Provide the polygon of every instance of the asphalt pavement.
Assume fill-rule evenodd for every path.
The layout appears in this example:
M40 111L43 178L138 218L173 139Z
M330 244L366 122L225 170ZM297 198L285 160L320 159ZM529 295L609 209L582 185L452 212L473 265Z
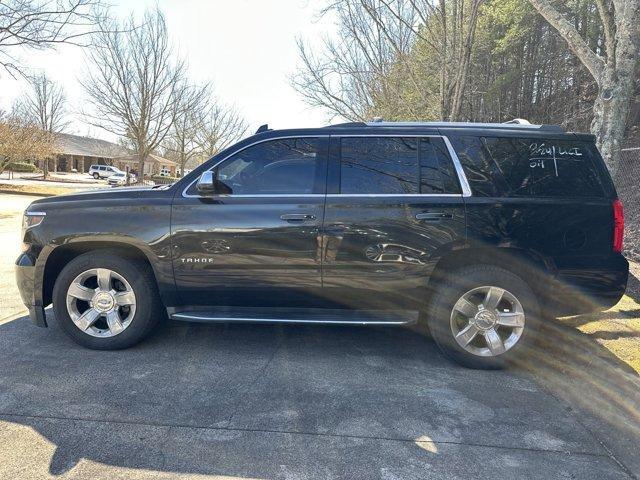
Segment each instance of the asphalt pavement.
M20 213L32 198L0 194L0 366L0 479L106 478L337 479L552 478L603 479L633 478L640 466L634 458L638 438L630 436L613 414L605 414L607 422L592 421L545 387L545 383L560 391L592 392L595 401L603 401L605 388L612 404L624 401L633 424L637 417L633 397L638 393L636 377L616 380L622 366L608 361L601 371L590 357L565 375L558 369L541 381L525 370L479 371L464 369L444 359L427 335L404 328L238 325L210 325L169 322L139 347L117 352L90 351L73 344L57 327L49 309L50 329L38 329L24 316L13 278L13 262L19 250ZM585 390L579 371L601 382ZM580 344L568 344L571 351L584 351Z

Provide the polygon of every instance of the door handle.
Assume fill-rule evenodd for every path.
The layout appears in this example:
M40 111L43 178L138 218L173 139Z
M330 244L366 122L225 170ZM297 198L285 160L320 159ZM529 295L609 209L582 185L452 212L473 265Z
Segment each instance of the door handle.
M280 216L281 219L288 222L301 222L315 220L316 216L311 214L284 214Z
M423 220L429 222L438 222L444 219L452 219L454 214L442 212L428 212L426 213L420 213L415 215L416 220Z

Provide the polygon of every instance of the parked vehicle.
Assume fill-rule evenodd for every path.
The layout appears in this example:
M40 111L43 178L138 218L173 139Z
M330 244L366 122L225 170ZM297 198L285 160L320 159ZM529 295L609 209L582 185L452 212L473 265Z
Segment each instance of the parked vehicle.
M91 165L88 172L94 179L107 178L116 173L125 173L115 167L106 165Z
M17 261L17 278L23 300L37 326L47 326L44 307L52 303L57 322L72 339L89 348L116 349L132 346L154 330L160 317L199 322L252 322L404 325L425 319L436 342L448 356L470 367L495 368L533 356L538 329L547 316L604 310L618 302L625 290L629 266L622 254L623 212L611 179L591 135L566 132L558 126L511 124L419 123L348 123L324 128L272 131L267 128L223 151L172 185L57 196L34 201L24 214L23 251Z
M108 184L112 186L121 186L127 184L127 174L124 172L117 172L108 177ZM135 175L129 174L129 184L137 182Z

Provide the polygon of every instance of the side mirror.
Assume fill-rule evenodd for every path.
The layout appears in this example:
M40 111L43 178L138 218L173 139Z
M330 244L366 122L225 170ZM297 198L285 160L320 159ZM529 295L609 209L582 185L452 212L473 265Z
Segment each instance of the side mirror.
M197 183L197 189L200 193L205 194L214 194L216 189L216 182L215 175L213 171L204 171L201 175Z
M204 171L201 175L196 185L197 189L202 195L225 194L231 194L232 192L231 188L230 188L222 182L218 180L214 171Z

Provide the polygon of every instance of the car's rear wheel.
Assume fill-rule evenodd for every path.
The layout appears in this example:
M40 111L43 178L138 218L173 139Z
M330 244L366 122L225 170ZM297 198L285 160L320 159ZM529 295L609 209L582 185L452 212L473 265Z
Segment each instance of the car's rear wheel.
M431 300L427 315L427 320L432 336L444 353L455 361L467 367L488 369L503 368L510 363L525 360L527 353L531 353L532 344L539 324L539 307L534 293L524 280L511 272L495 266L478 265L451 272L450 277L436 285Z
M117 349L126 348L137 343L150 333L159 320L163 316L153 275L147 264L134 258L124 257L113 251L98 251L86 253L75 258L60 272L55 284L53 294L53 304L56 320L63 330L76 342L86 347L96 349Z

